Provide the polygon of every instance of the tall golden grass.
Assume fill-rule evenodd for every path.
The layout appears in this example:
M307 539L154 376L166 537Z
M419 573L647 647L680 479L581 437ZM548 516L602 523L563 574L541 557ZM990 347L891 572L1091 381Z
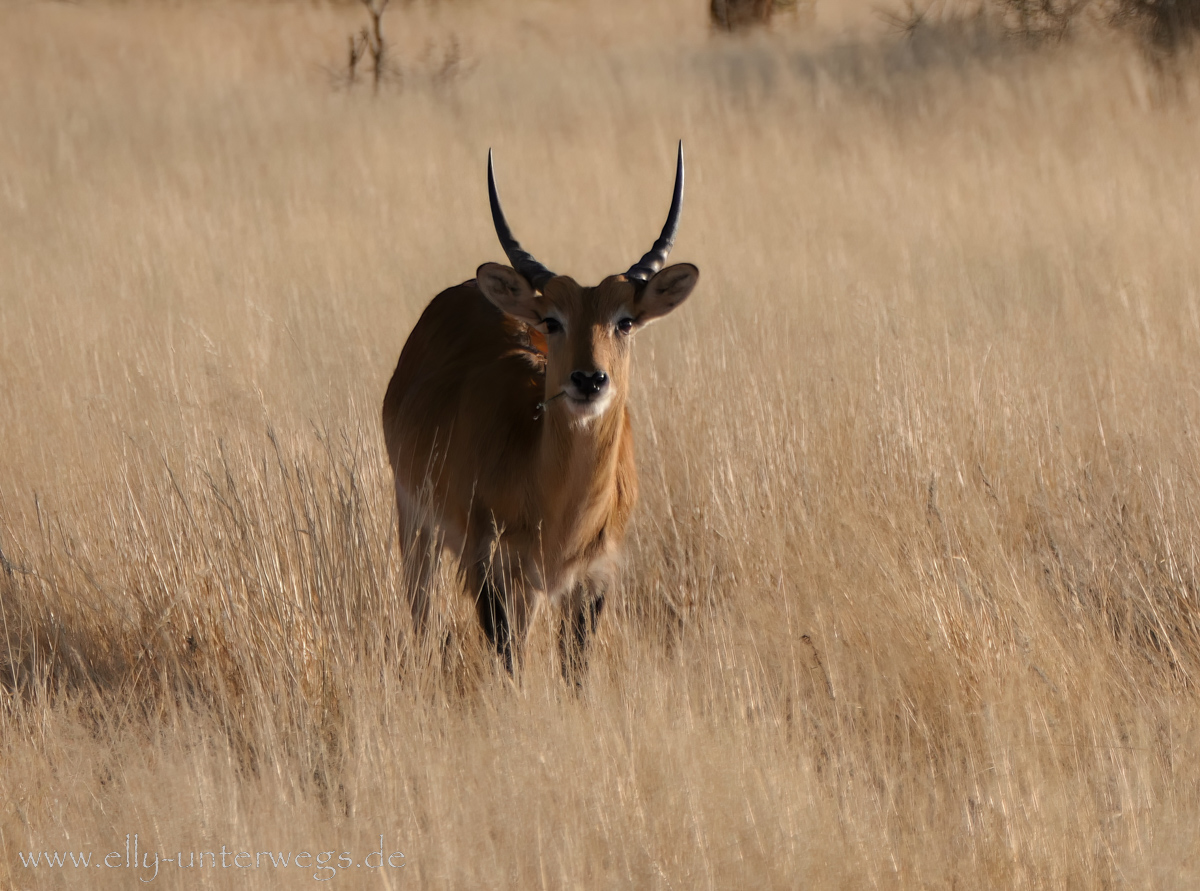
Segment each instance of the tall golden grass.
M1196 77L1151 71L1132 48L1089 41L1035 53L1010 45L787 31L730 42L707 33L704 3L451 3L389 12L402 74L378 94L338 87L334 71L359 10L304 6L7 4L0 29L0 794L0 883L16 888L127 888L153 870L94 866L137 833L142 851L290 851L405 852L403 869L339 868L333 880L349 887L1189 888L1200 876L1198 544L1200 540L1200 165ZM486 209L483 158L492 146L509 216L521 240L552 267L588 282L629 265L652 241L668 201L675 139L688 146L689 189L675 258L700 265L702 284L683 311L637 338L633 407L643 492L623 578L580 697L559 682L548 621L536 628L529 667L515 685L485 652L465 601L444 578L439 598L450 644L438 660L409 651L378 405L401 344L426 301L500 254ZM167 887L297 887L315 870L208 866L163 863L154 882ZM24 866L20 853L93 852L92 868ZM436 59L454 37L470 69L447 81Z

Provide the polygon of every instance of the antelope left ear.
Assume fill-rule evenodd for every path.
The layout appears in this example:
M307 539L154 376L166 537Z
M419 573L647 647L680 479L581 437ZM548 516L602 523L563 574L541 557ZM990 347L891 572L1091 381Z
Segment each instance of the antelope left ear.
M699 274L698 268L692 264L680 263L662 269L649 280L635 302L638 323L643 325L669 313L687 299L697 283Z

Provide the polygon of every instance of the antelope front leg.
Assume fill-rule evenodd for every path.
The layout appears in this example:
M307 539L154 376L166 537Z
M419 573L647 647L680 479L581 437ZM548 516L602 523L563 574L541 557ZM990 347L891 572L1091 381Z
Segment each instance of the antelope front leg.
M491 564L478 564L473 571L472 589L478 591L476 602L477 615L481 626L491 645L504 661L505 667L510 676L514 676L514 664L519 662L520 652L528 630L530 614L526 593L520 580L501 570L496 561Z
M607 583L599 579L588 579L576 585L564 603L564 612L559 633L559 645L563 677L566 682L580 689L587 669L588 647L591 635L595 632L600 614L604 606Z

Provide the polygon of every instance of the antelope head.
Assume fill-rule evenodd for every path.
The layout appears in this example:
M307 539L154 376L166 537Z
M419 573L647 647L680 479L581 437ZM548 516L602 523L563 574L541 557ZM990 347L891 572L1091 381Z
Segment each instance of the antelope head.
M640 260L623 273L609 276L594 287L581 286L569 276L556 275L521 248L508 226L497 194L490 152L488 173L491 207L495 229L512 266L486 262L477 270L477 286L497 308L539 329L547 341L546 402L561 405L571 423L586 426L613 408L623 406L628 390L631 338L639 329L673 310L689 296L698 279L698 268L687 263L663 267L675 239L679 224L684 182L684 159L680 142L672 203L660 237Z

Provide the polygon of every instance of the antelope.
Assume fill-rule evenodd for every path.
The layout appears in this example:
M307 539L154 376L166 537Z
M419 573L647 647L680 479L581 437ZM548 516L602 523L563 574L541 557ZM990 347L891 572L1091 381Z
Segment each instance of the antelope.
M678 231L684 184L684 159L680 142L672 200L665 226L651 249L623 274L611 275L592 288L549 270L523 249L510 230L498 196L490 150L488 161L489 200L495 229L510 265L483 263L473 279L443 291L428 304L405 343L382 405L382 423L395 485L404 586L417 640L424 639L430 611L429 587L438 561L445 552L456 555L466 594L474 598L481 629L511 675L535 613L544 601L560 609L559 650L564 678L578 684L586 665L587 649L612 582L627 525L638 494L631 423L628 408L631 339L639 329L678 307L692 292L700 272L686 262L663 268Z

